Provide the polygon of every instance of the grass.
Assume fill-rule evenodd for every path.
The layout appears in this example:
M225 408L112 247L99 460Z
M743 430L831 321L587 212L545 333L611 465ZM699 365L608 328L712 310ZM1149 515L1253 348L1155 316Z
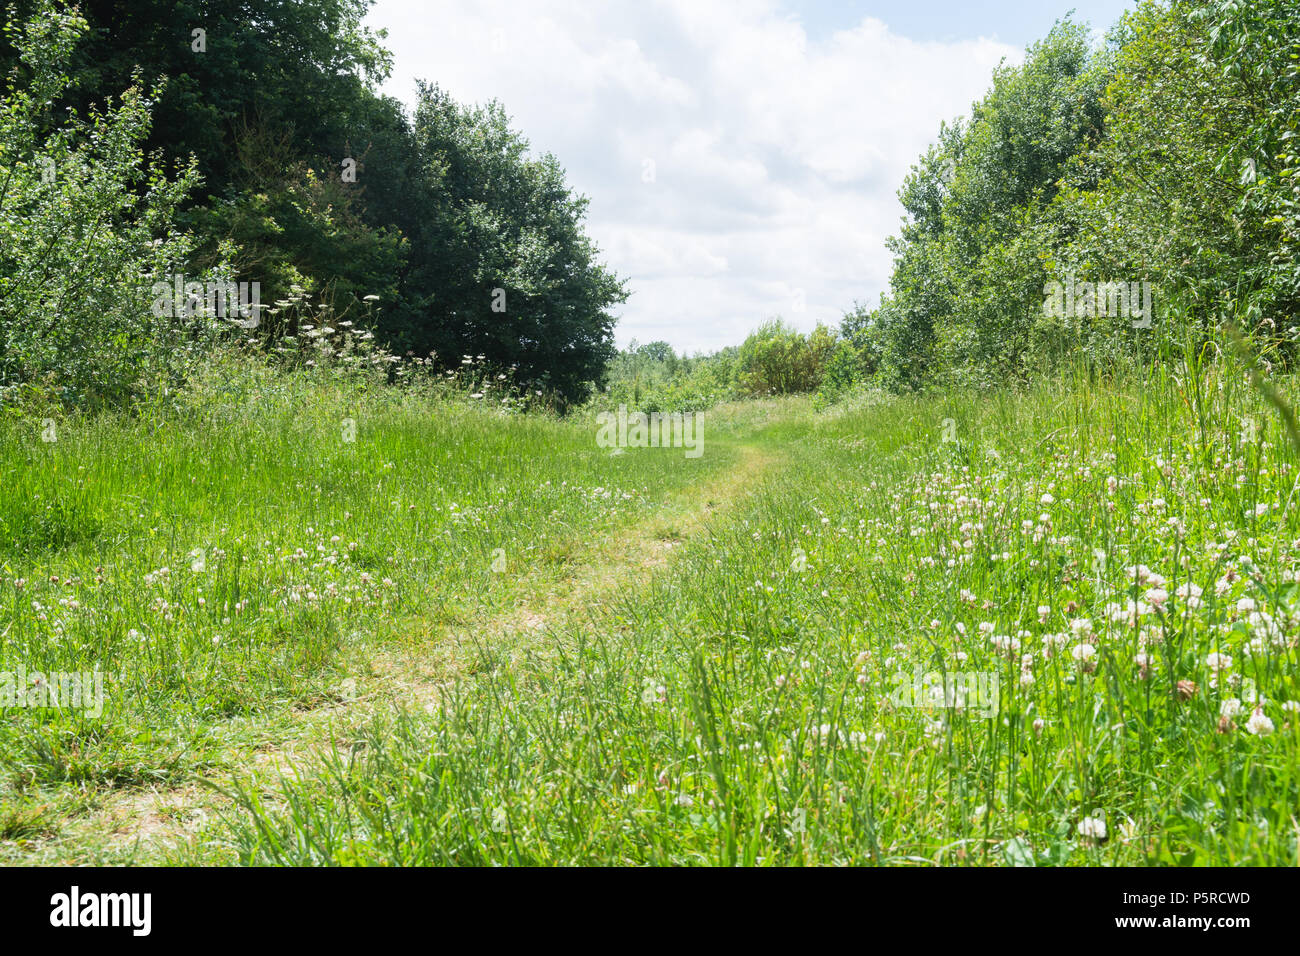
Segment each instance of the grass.
M126 788L172 787L236 760L301 713L342 699L344 681L364 675L376 653L523 601L522 587L547 588L561 573L566 548L609 536L646 513L667 491L727 467L727 448L667 471L647 456L610 456L581 431L550 417L497 414L442 394L360 389L242 369L229 370L240 392L201 387L164 411L142 416L59 422L46 442L42 420L8 419L0 431L0 670L16 673L103 671L105 704L98 720L71 709L6 708L0 727L0 802L30 812L29 802L72 801L71 816L90 798Z
M0 660L56 670L100 665L114 676L100 720L48 711L5 710L0 852L8 862L60 859L271 864L670 864L1295 865L1300 781L1295 605L1300 551L1294 506L1298 459L1274 414L1239 373L1208 367L1128 382L1066 377L1020 392L864 400L818 412L805 399L725 405L704 415L705 455L689 461L676 449L597 449L592 421L501 414L430 394L329 390L291 378L250 376L224 404L182 404L158 418L74 424L43 445L32 422L11 422L0 436L1 523ZM196 783L197 820L169 804L176 840L115 842L103 808L124 793L184 793ZM336 439L344 417L357 419L356 443ZM193 550L205 551L204 571L189 570ZM499 548L509 570L491 572Z

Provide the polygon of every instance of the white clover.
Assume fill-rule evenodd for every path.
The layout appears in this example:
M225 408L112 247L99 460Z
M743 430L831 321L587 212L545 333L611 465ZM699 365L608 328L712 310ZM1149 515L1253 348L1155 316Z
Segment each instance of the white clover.
M1275 728L1273 723L1263 712L1262 708L1256 708L1254 712L1246 723L1246 730L1252 734L1258 736L1267 736L1273 733Z
M1178 587L1175 592L1176 596L1184 600L1190 609L1196 609L1200 607L1202 603L1201 598L1203 591L1201 587L1191 582L1187 582Z
M1105 840L1107 835L1107 828L1104 819L1100 817L1086 817L1077 824L1077 832L1085 838L1100 841Z
M1217 652L1213 652L1207 655L1206 662L1207 667L1214 671L1219 672L1229 669L1232 664L1232 660L1231 656Z

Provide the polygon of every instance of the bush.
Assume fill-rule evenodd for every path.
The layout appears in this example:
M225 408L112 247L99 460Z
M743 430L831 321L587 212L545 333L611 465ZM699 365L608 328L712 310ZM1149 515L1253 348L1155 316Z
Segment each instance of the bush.
M766 323L748 337L740 348L738 360L738 385L741 392L750 395L784 394L815 391L820 384L827 364L836 346L836 334L822 325L806 336L786 325L778 318Z
M24 25L6 24L6 32L21 56L17 75L8 76L0 109L0 353L0 397L24 386L55 390L65 403L92 406L125 398L146 374L168 372L199 349L208 335L192 323L152 315L150 287L177 272L189 248L188 239L174 228L172 214L198 177L191 165L170 180L138 147L150 128L150 100L137 84L126 90L115 103L84 118L74 114L58 124L49 121L53 103L69 83L67 67L72 49L88 24L77 14L43 3Z

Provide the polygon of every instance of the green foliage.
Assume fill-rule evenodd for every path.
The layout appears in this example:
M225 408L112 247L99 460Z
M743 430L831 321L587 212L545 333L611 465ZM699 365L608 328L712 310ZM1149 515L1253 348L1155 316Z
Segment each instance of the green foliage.
M828 357L817 395L823 404L834 401L858 383L865 381L867 377L863 372L860 353L848 340L841 340Z
M912 170L899 194L909 218L890 246L897 255L890 296L875 318L883 344L881 379L887 386L902 390L942 376L965 384L986 385L1024 378L1038 367L1032 351L1045 277L1043 250L1053 237L1042 225L1042 210L1052 202L1065 162L1098 139L1102 124L1100 99L1109 71L1109 56L1091 51L1086 28L1066 21L1057 25L1045 40L1031 47L1023 67L1000 67L987 96L975 106L968 122L941 127L939 140Z
M805 335L776 318L761 325L740 347L729 347L709 355L677 356L666 341L639 345L635 341L609 363L605 387L592 401L602 408L626 404L631 408L647 412L699 411L730 400L762 396L814 392L823 385L829 371L834 368L833 392L859 378L864 365L871 362L868 351L839 338L835 332L821 325Z
M844 316L839 328L839 341L828 359L818 394L820 403L827 404L834 402L856 387L879 381L883 367L882 357L885 345L879 313L862 304L855 304L854 308Z
M72 50L88 25L79 15L45 6L27 23L8 22L5 32L17 52L19 67L8 76L0 109L0 394L18 388L55 387L66 402L89 405L126 400L144 376L173 378L218 330L212 324L156 317L150 313L150 286L178 270L189 249L189 241L173 227L173 212L198 179L191 166L169 179L157 157L146 157L140 146L150 127L150 98L137 84L127 88L115 102L84 117L74 114L54 121L52 108L69 82L66 70Z
M820 384L827 364L836 347L836 333L820 325L806 336L777 318L761 325L740 347L737 356L737 385L741 393L747 395L776 395L815 391Z
M1147 1L1115 26L1103 47L1093 49L1083 27L1064 21L1030 50L1022 67L1002 67L967 121L940 127L938 142L917 162L899 194L908 216L891 246L896 256L890 294L871 318L881 348L876 380L897 391L940 381L986 387L1039 375L1078 351L1109 368L1164 353L1188 331L1208 342L1225 311L1252 316L1252 332L1287 346L1277 353L1290 362L1300 306L1300 277L1296 257L1300 96L1300 26L1291 3L1266 0L1201 4L1177 0L1168 5ZM1154 332L1096 308L1064 317L1043 308L1048 282L1150 282L1155 307Z
M239 280L260 282L266 301L286 301L295 287L332 302L339 315L365 316L364 297L377 294L384 304L373 329L393 351L429 355L453 371L465 355L485 355L521 393L542 390L559 407L585 396L613 353L611 307L627 297L621 281L597 262L598 251L582 230L587 200L571 193L559 163L551 156L533 158L499 106L463 108L435 86L422 86L415 117L376 90L392 65L382 37L362 24L372 0L323 0L288 4L275 0L213 0L198 5L146 0L124 5L106 0L88 0L80 6L94 42L66 50L63 80L51 94L53 110L92 111L129 84L167 77L151 101L154 122L138 131L142 149L168 163L198 170L205 187L171 209L171 223L194 234L193 252L182 263L194 277L208 269L232 271ZM17 70L19 86L31 84L30 71L13 42L0 42L0 74ZM257 334L272 346L296 329L269 322ZM47 9L35 0L20 0L16 18Z
M496 102L480 108L462 107L436 86L422 84L414 122L415 144L429 178L413 199L420 204L423 224L412 239L410 290L439 321L414 323L396 331L401 347L458 359L462 353L485 356L489 362L509 368L521 387L555 393L564 403L584 398L614 353L610 307L627 299L622 282L596 261L597 250L581 229L588 200L570 192L558 161L549 154L535 160L527 155L527 141L510 128L505 112Z
M604 388L593 397L592 404L602 410L624 404L632 409L648 413L695 411L709 408L738 396L735 385L735 346L708 355L678 356L669 344L663 341L640 345L633 341L627 349L616 354L608 366Z
M1144 5L1126 19L1116 76L1106 95L1107 135L1093 155L1077 163L1060 204L1073 229L1055 270L1150 277L1166 301L1182 297L1196 304L1187 317L1204 336L1211 333L1225 298L1249 298L1283 336L1295 329L1300 286L1295 257L1295 139L1300 98L1296 63L1300 32L1293 5L1257 0L1245 3Z
M274 135L264 128L246 128L236 139L239 161L236 184L226 199L193 210L190 215L198 233L208 238L192 259L201 266L217 257L217 236L233 242L238 251L233 264L238 275L259 277L267 301L288 299L294 286L336 302L340 317L364 315L363 298L371 294L392 305L398 301L399 277L405 265L407 241L395 227L372 228L364 219L364 188L345 183L327 160L311 165L296 156L287 135ZM292 334L295 330L270 321L261 329L264 335Z

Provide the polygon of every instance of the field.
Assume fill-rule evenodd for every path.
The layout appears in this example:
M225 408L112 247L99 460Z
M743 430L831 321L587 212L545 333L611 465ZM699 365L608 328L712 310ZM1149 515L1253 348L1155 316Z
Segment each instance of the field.
M0 662L28 673L102 671L103 713L9 706L0 725L0 862L338 864L1296 864L1300 783L1296 600L1300 542L1296 516L1297 458L1276 411L1228 366L1163 368L1141 379L1099 380L1080 371L1019 391L890 397L871 392L819 411L805 396L725 404L699 414L705 450L599 447L594 416L504 412L453 390L373 389L241 366L219 370L147 414L0 421Z

